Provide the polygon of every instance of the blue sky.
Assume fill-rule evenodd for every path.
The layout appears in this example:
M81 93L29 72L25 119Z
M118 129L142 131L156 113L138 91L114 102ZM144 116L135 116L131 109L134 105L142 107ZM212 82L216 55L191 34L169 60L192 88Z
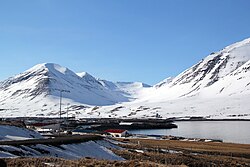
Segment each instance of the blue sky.
M1 58L0 65L0 81L19 73L39 63L52 62L67 67L75 72L86 71L95 76L113 81L140 81L151 84L155 84L167 77L176 75L197 62L212 52L217 51L230 44L241 40L250 37L250 0L209 0L205 1L197 0L23 0L0 0L0 54Z

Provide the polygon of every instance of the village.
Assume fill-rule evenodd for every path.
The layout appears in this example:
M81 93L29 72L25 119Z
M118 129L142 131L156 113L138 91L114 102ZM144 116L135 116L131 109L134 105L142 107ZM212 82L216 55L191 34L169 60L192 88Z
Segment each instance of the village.
M123 119L101 118L88 118L80 119L76 120L75 118L50 118L28 117L24 117L22 118L9 118L1 119L0 125L12 125L22 127L36 131L46 138L54 138L64 136L68 137L72 136L72 137L80 135L84 136L88 135L92 135L111 138L119 138L136 139L134 138L142 139L173 140L186 141L209 142L223 142L222 140L218 139L191 138L179 136L163 135L156 135L136 134L130 133L130 130L151 129L166 129L179 128L172 120L156 119L148 120L140 119Z
M101 161L97 159L91 159L94 164L105 163L111 164L115 162L132 164L137 163L139 164L146 163L171 164L183 166L183 164L189 166L204 166L212 164L218 165L222 163L232 166L236 166L239 164L247 166L249 163L249 145L225 143L219 140L192 138L187 138L175 136L170 136L131 134L130 130L141 126L158 128L164 125L169 128L175 126L174 122L167 120L148 120L145 122L139 119L135 120L101 119L86 119L76 120L73 118L66 119L54 118L6 118L0 120L0 125L20 127L24 132L26 128L39 132L44 137L38 138L0 141L0 149L7 153L19 157L2 159L3 163L8 164L23 162L40 166L44 165L43 161L39 162L37 157L23 159L25 150L20 150L20 148L24 149L35 150L34 154L44 157L50 155L51 157L45 160L51 164L57 164L60 166L64 161L71 164L73 163L66 158L59 161L56 158L60 152L62 157L72 155L71 150L75 153L76 145L79 146L79 154L87 150L81 149L80 145L99 144L105 144L95 149L106 147L110 148L117 156L126 159L126 161ZM82 163L88 163L89 158L81 158ZM9 150L6 146L16 149L17 150ZM123 163L118 166L125 166ZM92 146L87 148L92 150ZM73 162L78 164L77 160Z
M128 120L121 119L101 118L103 119L95 118L85 118L76 120L75 118L52 118L26 117L18 118L5 118L0 121L0 124L8 124L13 125L20 126L37 131L44 136L51 137L59 135L81 135L92 134L113 137L126 137L133 136L129 132L129 130L140 129L163 129L178 128L172 121L159 119L159 120L127 119Z

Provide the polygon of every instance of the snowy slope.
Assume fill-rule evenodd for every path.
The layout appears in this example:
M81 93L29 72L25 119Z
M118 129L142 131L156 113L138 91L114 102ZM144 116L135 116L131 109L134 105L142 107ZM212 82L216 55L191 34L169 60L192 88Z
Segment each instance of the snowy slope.
M164 99L173 99L183 97L194 96L200 94L203 96L212 96L223 95L227 96L240 91L248 91L247 85L250 81L248 77L249 71L245 70L249 67L250 53L250 38L243 41L232 45L231 45L220 51L216 53L213 53L192 67L188 69L173 79L167 84L160 87L156 92L156 96L160 96Z
M114 104L120 102L128 101L128 98L114 91L107 89L98 81L93 77L86 73L85 75L80 77L76 74L70 70L59 65L50 63L43 64L39 64L21 74L15 76L4 81L0 83L0 107L2 115L16 116L21 115L25 116L41 114L48 112L52 115L58 115L60 91L63 90L62 94L63 98L64 108L67 107L67 103L69 103L72 110L76 108L81 109L86 108L90 105L109 105Z
M59 157L69 159L76 159L84 157L90 157L99 159L116 160L124 160L123 158L116 155L109 149L123 149L120 147L115 145L108 140L104 140L90 141L81 143L71 144L65 144L57 146L47 145L41 144L31 145L23 146L25 145L14 147L16 146L2 145L0 147L0 158L10 157L25 156L46 156ZM13 126L5 125L0 125L0 140L24 140L34 138L42 138L42 136L37 132L27 129Z
M105 80L99 79L98 80L102 85L108 89L109 89L123 95L124 96L129 98L127 99L134 100L140 98L141 93L146 89L151 87L151 86L141 82L113 82Z
M165 85L169 84L171 82L173 82L171 81L175 78L171 77L169 77L160 82L154 85L155 88L163 87Z
M125 103L112 106L107 106L97 110L100 113L99 116L120 117L145 117L155 117L159 115L165 118L176 117L182 117L201 116L209 118L233 118L250 119L250 104L248 99L250 99L250 39L247 39L231 45L218 52L211 54L190 68L173 78L168 78L157 84L154 87L144 90L140 98L130 103ZM96 113L92 113L93 116Z
M39 144L35 145L25 146L23 145L18 147L5 145L1 146L0 147L1 151L0 152L0 158L4 158L17 157L21 156L24 157L58 157L68 159L77 159L85 157L90 157L98 159L115 160L124 160L123 158L115 154L110 150L106 148L104 143L109 143L106 141L101 141L103 142L95 141L89 141L84 143L72 144L62 145L56 146Z
M14 126L2 125L0 125L0 140L22 140L34 138L42 138L42 136L38 133L34 131L23 128L18 127Z

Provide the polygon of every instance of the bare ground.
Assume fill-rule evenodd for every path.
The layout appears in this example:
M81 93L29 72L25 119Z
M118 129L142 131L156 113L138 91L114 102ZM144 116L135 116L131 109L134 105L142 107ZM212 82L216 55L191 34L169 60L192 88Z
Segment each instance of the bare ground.
M124 151L113 151L117 154L127 159L133 159L146 160L163 164L180 165L185 165L194 167L199 166L203 167L204 166L210 167L211 166L223 166L227 167L236 166L250 166L250 145L242 144L220 143L195 142L181 141L162 140L140 139L130 139L126 144L122 144L123 148L124 147L128 149ZM135 149L142 150L145 152L143 153L135 152ZM162 152L163 149L167 152Z

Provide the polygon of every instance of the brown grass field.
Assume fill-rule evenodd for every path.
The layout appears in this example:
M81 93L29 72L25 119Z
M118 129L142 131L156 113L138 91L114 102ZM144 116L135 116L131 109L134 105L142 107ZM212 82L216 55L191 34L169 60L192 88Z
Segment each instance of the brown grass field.
M129 139L129 142L132 143L138 148L148 147L149 148L161 148L178 151L182 151L184 153L196 153L212 155L222 155L234 157L246 158L250 159L250 144L236 144L230 143L210 142L198 142L188 141L168 140L161 140L141 139Z
M160 167L164 166L175 167L183 167L187 166L194 167L245 167L250 166L250 145L242 144L223 143L203 142L198 142L167 140L138 139L137 139L126 139L126 142L123 142L122 147L127 148L123 150L111 150L116 154L126 159L126 161L114 161L100 160L88 158L85 158L77 160L68 160L57 158L46 158L42 157L38 158L22 158L0 159L0 164L1 167L5 165L12 167L16 166L33 167L61 166L78 167L86 166L87 167L95 167L93 166L106 167L120 166L123 167ZM169 150L171 152L162 152L162 149ZM125 139L116 139L122 141ZM135 150L144 150L140 152ZM1 164L2 160L3 164Z
M250 145L240 144L224 143L202 142L196 142L164 140L138 139L129 139L126 144L122 144L122 146L128 149L125 151L113 151L117 154L127 159L133 159L146 160L163 164L180 165L185 165L193 167L198 167L222 166L227 167L246 166L250 166ZM160 149L163 149L175 151L180 151L177 153L161 153ZM144 150L144 153L139 153L128 151L131 149L135 149ZM120 138L119 141L123 141Z

